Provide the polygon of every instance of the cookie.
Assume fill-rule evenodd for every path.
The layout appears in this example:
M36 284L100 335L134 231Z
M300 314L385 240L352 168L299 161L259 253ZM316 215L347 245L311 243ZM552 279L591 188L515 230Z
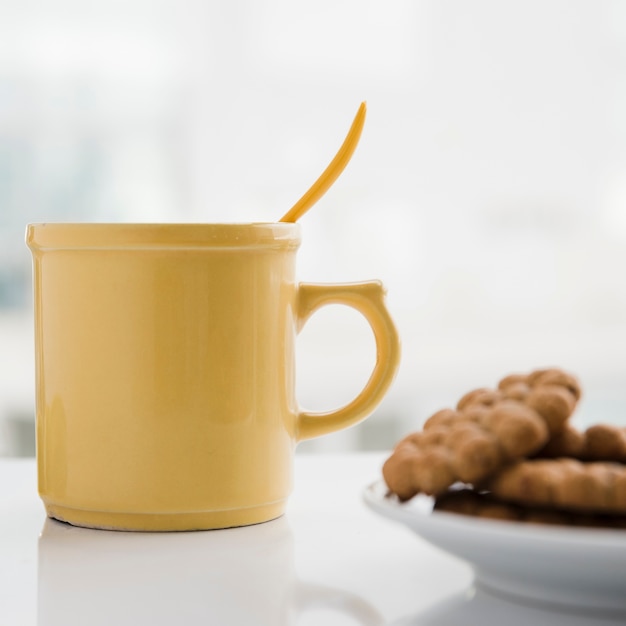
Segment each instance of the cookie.
M584 433L580 431L571 424L566 424L564 428L559 432L552 435L544 447L537 453L536 457L547 458L552 458L567 457L583 460L586 445Z
M580 384L576 377L558 368L549 368L551 369L535 370L527 376L527 383L532 387L547 385L556 385L567 389L574 397L576 401L580 400L582 393Z
M581 388L577 379L572 375L558 368L553 368L532 371L529 375L519 374L509 375L500 380L496 390L485 388L476 389L464 395L457 405L457 409L462 411L475 406L490 407L505 399L521 402L537 411L545 421L550 433L558 433L563 429L574 410L581 396Z
M584 458L588 460L599 460L614 461L626 463L626 428L605 424L597 424L587 428L584 434L584 449L582 453Z
M500 500L492 494L466 489L448 491L434 501L434 509L438 511L461 514L479 518L544 524L609 528L626 528L626 515L588 513L524 506Z
M557 459L535 459L519 461L504 468L480 486L503 501L532 506L539 506L572 511L626 514L626 465L608 462L586 462L568 458Z
M454 483L459 481L473 484L483 480L511 461L530 456L545 447L551 435L563 429L580 396L580 390L574 377L559 370L541 370L539 374L509 376L501 380L497 389L482 388L473 390L462 397L454 409L444 409L431 416L425 423L421 432L411 434L400 441L381 469L389 489L405 501L420 492L432 495L442 494Z
M596 424L589 427L584 431L580 431L573 426L568 424L561 432L552 436L544 447L537 453L537 457L548 458L568 457L580 460L595 461L609 461L626 463L626 428L607 424Z
M536 370L527 375L513 374L502 379L498 385L498 390L506 397L521 401L537 411L545 421L551 434L560 432L573 412L581 396L581 388L577 379L572 375L558 368Z

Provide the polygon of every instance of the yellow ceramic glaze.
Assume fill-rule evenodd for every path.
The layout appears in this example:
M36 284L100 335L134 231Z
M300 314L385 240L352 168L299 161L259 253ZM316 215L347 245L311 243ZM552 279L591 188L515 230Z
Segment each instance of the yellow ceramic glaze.
M295 222L315 204L328 190L347 166L358 144L364 126L366 111L366 103L362 102L346 138L336 155L327 167L313 184L288 212L281 218L280 222Z
M379 282L338 285L296 284L295 255L301 238L298 224L274 223L269 224L135 224L45 224L28 226L27 242L33 253L36 333L37 447L40 494L51 517L88 527L142 530L188 530L237 526L266 521L281 515L292 486L292 458L296 442L355 424L372 412L388 389L399 363L399 344L395 328L384 304L384 290ZM378 358L368 384L354 401L337 411L320 414L300 412L295 397L294 347L297 332L316 309L331 302L355 307L369 320L376 338Z

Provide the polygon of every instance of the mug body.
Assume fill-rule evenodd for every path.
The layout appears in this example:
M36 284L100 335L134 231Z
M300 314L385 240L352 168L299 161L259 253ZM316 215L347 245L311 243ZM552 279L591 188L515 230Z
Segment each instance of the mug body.
M40 494L51 517L82 526L136 530L187 530L241 526L280 517L291 488L297 409L294 393L294 357L296 305L295 254L301 238L297 224L43 224L28 226L27 241L33 253L37 398L37 450Z

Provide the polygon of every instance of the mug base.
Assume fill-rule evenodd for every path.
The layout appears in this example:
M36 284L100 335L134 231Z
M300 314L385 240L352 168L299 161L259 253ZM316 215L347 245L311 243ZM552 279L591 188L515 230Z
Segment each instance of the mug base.
M154 514L93 511L44 503L48 517L76 526L87 528L105 530L149 532L163 532L213 530L252 525L269 521L277 518L284 514L286 501L279 501L271 504L246 508L193 513L176 513Z

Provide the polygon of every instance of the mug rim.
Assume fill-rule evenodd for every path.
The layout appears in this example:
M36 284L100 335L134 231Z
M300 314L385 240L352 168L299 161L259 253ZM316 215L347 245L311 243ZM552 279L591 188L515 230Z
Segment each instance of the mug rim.
M62 222L28 223L26 231L26 243L31 250L125 249L222 248L236 249L253 247L288 248L297 248L301 241L301 229L298 223L285 222L211 223L166 223Z

